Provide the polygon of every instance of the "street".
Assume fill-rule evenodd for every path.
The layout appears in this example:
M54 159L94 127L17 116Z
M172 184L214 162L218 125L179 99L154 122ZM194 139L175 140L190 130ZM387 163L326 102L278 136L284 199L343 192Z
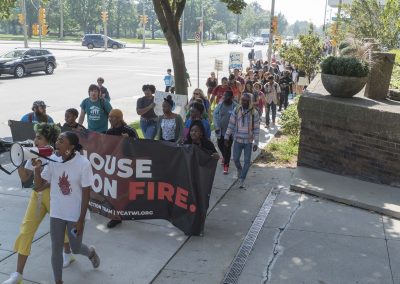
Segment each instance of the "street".
M3 100L4 108L0 115L0 137L10 136L7 120L18 120L26 113L31 111L32 102L36 100L43 100L49 105L47 112L57 122L64 122L64 110L73 107L78 109L81 102L88 94L87 92L89 85L96 82L97 77L102 76L105 80L105 85L110 93L112 106L123 111L125 120L129 123L140 119L136 112L136 101L142 94L141 88L143 84L154 84L158 90L164 90L163 78L168 68L172 68L169 46L161 45L147 45L144 50L139 46L129 46L125 49L115 50L109 49L106 53L101 49L89 50L78 43L43 43L43 48L49 48L56 58L58 66L53 75L45 75L43 71L18 79L8 75L1 75L0 80L0 94ZM223 60L224 72L219 73L219 78L227 75L229 52L234 51L243 51L244 66L248 66L247 55L251 48L243 48L239 45L222 44L200 47L200 88L206 91L205 82L213 68L215 59ZM184 49L187 68L191 78L192 86L189 90L189 94L197 85L197 64L196 45L185 45ZM24 43L12 42L0 42L0 54L17 47L21 47ZM266 46L256 46L255 50L262 49L266 50ZM30 43L30 47L37 47L39 43Z

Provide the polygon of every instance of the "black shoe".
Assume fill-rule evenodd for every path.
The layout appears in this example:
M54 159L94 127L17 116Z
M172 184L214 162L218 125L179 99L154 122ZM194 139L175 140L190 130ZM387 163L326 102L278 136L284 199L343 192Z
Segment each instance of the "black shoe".
M107 223L107 227L109 228L113 228L118 225L122 223L122 221L120 220L111 220Z

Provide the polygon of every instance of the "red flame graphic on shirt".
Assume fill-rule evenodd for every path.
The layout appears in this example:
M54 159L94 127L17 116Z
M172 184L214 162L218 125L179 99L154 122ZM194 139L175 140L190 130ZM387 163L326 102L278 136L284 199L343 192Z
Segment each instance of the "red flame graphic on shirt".
M67 174L66 176L64 171L63 174L60 178L59 176L59 182L58 184L61 191L63 195L67 195L71 194L72 189L71 191L70 182L68 180L68 176Z

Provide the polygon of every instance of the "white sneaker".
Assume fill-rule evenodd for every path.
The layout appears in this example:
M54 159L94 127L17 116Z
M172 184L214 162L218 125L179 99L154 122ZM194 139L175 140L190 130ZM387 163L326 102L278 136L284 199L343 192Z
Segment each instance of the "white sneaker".
M22 282L22 274L21 274L17 272L13 272L10 276L11 277L2 283L5 284L21 284Z
M71 263L75 261L75 259L71 252L70 254L69 252L69 254L63 252L63 268L64 268L68 267Z

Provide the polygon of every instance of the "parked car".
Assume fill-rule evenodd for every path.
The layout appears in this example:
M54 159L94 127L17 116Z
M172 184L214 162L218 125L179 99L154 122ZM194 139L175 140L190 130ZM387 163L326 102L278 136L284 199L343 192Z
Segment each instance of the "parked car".
M265 43L264 38L260 37L255 37L254 40L254 45L264 45Z
M25 74L29 74L35 72L43 71L47 74L53 74L54 70L57 66L56 59L53 54L49 51L45 49L25 48L18 48L4 54L0 56L0 74L11 74L18 78L22 78Z
M240 44L241 42L242 41L240 36L233 34L234 35L230 35L228 38L228 44Z
M246 38L242 43L242 47L254 47L254 41L250 38Z
M98 34L88 34L84 36L82 40L82 46L86 46L89 49L97 48L101 48L104 47L104 35ZM124 48L126 47L126 44L122 42L116 40L109 37L107 37L107 47L115 49Z

